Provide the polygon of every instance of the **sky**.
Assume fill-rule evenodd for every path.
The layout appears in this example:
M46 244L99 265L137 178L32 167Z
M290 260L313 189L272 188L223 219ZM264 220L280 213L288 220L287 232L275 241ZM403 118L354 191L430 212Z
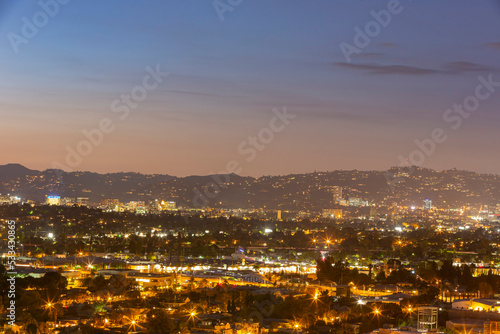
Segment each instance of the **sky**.
M130 171L184 176L236 171L241 175L261 176L343 169L380 170L411 163L440 170L453 168L500 174L498 161L500 86L478 87L485 81L500 82L499 62L500 56L500 1L496 0L396 0L309 1L289 0L260 1L240 0L151 0L146 2L127 0L54 0L28 1L2 0L0 9L0 164L19 163L33 169L43 170L56 166L69 171L82 170L100 172ZM468 117L446 111L466 101L473 103ZM149 72L160 71L157 82ZM474 97L478 88L484 98L480 100ZM433 139L432 132L441 129L440 135ZM91 142L84 133L95 134ZM420 149L415 141L427 143Z

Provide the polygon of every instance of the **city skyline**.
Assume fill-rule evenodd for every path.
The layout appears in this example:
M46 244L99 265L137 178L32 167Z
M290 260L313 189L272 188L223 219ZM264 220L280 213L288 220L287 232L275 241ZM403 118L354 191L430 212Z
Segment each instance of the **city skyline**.
M2 163L20 163L32 169L43 170L57 166L67 166L71 171L164 173L179 176L212 174L227 170L228 163L236 160L242 176L278 175L343 169L382 170L399 165L414 152L414 161L422 161L422 167L444 170L453 168L500 175L494 153L498 141L495 131L500 118L495 108L500 98L496 89L500 79L496 62L500 49L500 41L495 33L499 24L500 7L496 1L483 1L473 7L466 1L442 1L429 9L429 1L412 2L401 0L334 4L321 1L311 4L278 1L266 5L245 1L228 9L217 9L213 2L191 3L183 1L155 2L150 6L112 1L91 6L75 1L59 1L57 9L43 8L38 3L5 1L0 8L2 37L0 52L1 84L0 107L4 116L0 130ZM67 163L68 147L74 150L97 129L103 134L72 165ZM480 84L480 96L489 95L467 117L453 111L456 104L473 103ZM131 95L136 87L146 88L146 99L123 102L123 94ZM42 10L47 14L47 22L40 21L32 37L27 27ZM272 120L285 112L293 116L281 123ZM263 139L253 145L251 139L261 133ZM425 147L433 136L440 139ZM432 134L435 129L442 129L443 133Z
M287 176L313 174L317 173L348 172L377 172L388 173L392 171L393 174L396 170L404 171L412 171L412 168L420 168L440 173L445 172L454 171L475 173L479 175L487 175L500 176L500 173L494 173L482 172L474 170L461 169L455 167L443 169L438 169L427 167L423 167L415 165L403 166L394 166L390 166L386 169L342 169L320 170L316 170L303 172L291 173L265 174L256 176L233 173L235 175L242 177L248 177L254 179L273 177ZM170 176L178 178L184 178L200 176L207 176L230 174L223 170L217 172L202 174L180 175L176 175L167 172L163 173L152 173L130 170L118 170L114 171L100 172L93 170L76 169L67 171L63 170L61 171L65 173L93 173L101 175L123 174L134 173L145 175L161 175ZM44 172L58 169L50 167L43 169L32 168L28 165L26 165L16 162L7 162L0 165L0 167L12 166L17 168L18 167L22 169L26 168L31 171L40 172Z
M30 170L21 165L0 165L0 202L14 203L27 202L41 203L53 198L60 199L62 204L70 206L82 198L86 198L86 205L95 206L105 200L113 199L125 203L142 203L155 206L161 202L174 202L183 208L198 208L208 207L232 209L264 208L270 210L294 210L315 211L339 209L343 207L379 207L399 205L405 207L417 207L426 203L430 207L460 210L467 207L500 209L500 176L456 170L439 171L423 168L394 169L387 171L348 171L344 170L274 176L265 176L258 178L229 175L212 175L179 177L162 174L119 173L101 174L86 172L59 173L53 170L40 171Z
M133 334L273 334L500 334L500 169L497 158L500 94L500 0L353 0L349 1L139 0L0 0L0 287L0 334Z

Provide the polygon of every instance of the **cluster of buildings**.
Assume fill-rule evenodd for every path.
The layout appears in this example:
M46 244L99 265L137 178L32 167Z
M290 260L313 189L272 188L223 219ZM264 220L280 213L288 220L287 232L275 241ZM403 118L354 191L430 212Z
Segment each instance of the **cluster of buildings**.
M75 205L80 206L88 206L90 205L89 200L89 198L83 197L72 198L68 197L63 197L51 195L47 195L45 203L48 205L63 206L71 206Z
M495 205L489 204L451 207L435 206L436 202L442 204L442 196L435 195L433 199L422 196L419 200L413 201L393 199L392 202L384 200L374 200L367 192L360 191L361 187L366 185L367 173L361 173L352 180L359 182L357 190L354 186L349 187L337 186L323 186L319 180L317 184L311 184L304 192L310 200L318 200L316 206L307 205L308 209L289 210L281 207L271 208L265 205L259 208L235 208L214 207L192 208L183 200L179 206L175 196L146 200L142 199L144 194L138 192L136 200L125 202L117 198L103 198L99 202L91 201L87 196L75 197L64 197L51 194L45 196L45 203L49 205L78 206L91 206L114 212L132 212L138 214L155 214L167 211L176 211L195 212L207 217L224 216L231 216L253 219L278 220L294 220L307 219L314 221L325 219L333 220L352 219L404 221L414 219L470 219L478 221L500 221L500 204ZM18 196L6 195L0 195L0 204L10 204L24 202L35 203L31 201L25 201ZM271 185L278 188L286 187L289 183L278 183ZM296 181L292 176L287 182ZM320 173L317 178L326 177ZM287 200L296 200L287 196Z
M95 206L108 212L133 212L137 214L158 213L165 211L172 211L177 210L176 202L170 201L163 201L155 200L147 203L144 201L132 201L125 203L121 203L119 199L103 199ZM45 204L57 206L73 206L73 205L90 207L91 204L88 197L78 197L74 198L66 197L62 197L54 195L47 195L46 197Z
M21 202L22 200L20 197L7 194L8 195L0 195L0 205L5 204L16 204Z
M372 317L383 316L383 306L376 305L398 304L410 317L410 325L399 327L388 325L371 332L371 334L406 334L437 333L444 326L439 324L439 317L442 312L447 312L445 326L448 332L454 334L497 334L500 329L500 299L474 297L463 299L456 299L450 304L440 302L439 305L408 305L408 300L419 295L421 290L412 290L403 283L388 285L374 285L359 287L352 284L342 285L317 282L313 273L308 274L304 272L305 281L290 288L292 280L286 276L280 276L277 281L270 281L267 268L276 269L275 265L262 264L259 268L240 260L238 264L228 258L216 265L208 265L194 259L180 267L170 267L160 261L143 260L110 262L109 255L101 254L89 255L85 254L77 259L69 258L46 259L47 264L40 263L39 259L21 258L18 267L18 275L22 277L30 276L37 278L57 269L68 280L68 289L76 291L82 287L83 282L90 277L102 276L110 282L106 289L84 296L85 303L100 302L104 301L108 304L116 303L126 305L128 299L121 290L120 286L134 284L141 299L148 300L169 289L173 289L180 294L178 300L163 303L161 307L175 316L183 317L185 313L193 315L192 330L199 333L218 332L225 329L224 333L247 333L250 326L254 326L255 333L276 332L303 333L302 323L286 319L266 319L262 322L235 322L226 311L226 305L217 302L205 304L190 300L185 292L192 291L202 292L208 296L215 296L222 286L239 293L247 292L256 295L276 295L283 299L290 294L296 296L311 295L315 298L321 293L328 291L331 296L356 298L359 306L373 305ZM75 307L82 309L83 305L69 293L59 301L69 311ZM345 318L350 312L355 310L355 306L337 309L332 323ZM67 326L76 325L71 316L59 318L56 326ZM91 319L96 326L104 328L111 326L111 320L102 322L96 317ZM352 323L345 323L345 328L354 333L359 333L360 324ZM330 333L329 321L317 328L319 333ZM132 313L143 314L142 305L132 307L128 306ZM138 316L135 321L139 324L147 322L147 317L142 318ZM277 270L292 273L298 273L284 266ZM79 319L85 319L85 312L79 312ZM199 311L203 306L204 312Z

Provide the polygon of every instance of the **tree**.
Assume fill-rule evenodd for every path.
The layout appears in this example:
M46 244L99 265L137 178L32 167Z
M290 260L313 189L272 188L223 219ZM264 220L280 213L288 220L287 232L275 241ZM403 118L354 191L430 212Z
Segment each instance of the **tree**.
M200 281L199 286L200 288L204 289L208 287L209 285L209 283L207 279L205 278L204 278Z
M43 301L39 292L35 290L25 290L20 293L20 297L16 306L20 308L21 309L25 308L30 311L41 307L43 303Z
M46 305L47 312L48 310L49 319L55 321L53 322L57 322L58 317L64 315L64 310L62 306L58 303L54 304L50 303Z
M89 287L89 291L94 292L96 292L100 290L106 289L108 286L109 281L105 279L105 277L101 275L98 275L90 281Z
M419 264L416 270L417 273L420 277L421 278L426 281L431 282L435 281L438 277L438 267L436 262L432 261L426 261Z
M154 311L149 315L145 326L147 333L153 334L162 333L171 333L176 328L175 324L170 315L164 310L159 309Z
M38 328L37 324L33 323L31 323L26 326L27 333L28 332L30 334L37 334L38 330Z
M384 270L382 270L376 275L375 280L376 281L382 283L386 281L387 278Z
M443 281L445 280L451 283L452 282L457 278L460 276L459 270L453 266L452 260L444 260L442 265L439 271L439 276Z
M67 279L64 277L58 272L47 272L42 278L42 282L43 286L48 287L53 287L62 292L62 291L66 289L67 285Z
M424 289L423 294L419 295L418 299L419 303L426 303L424 304L432 303L436 299L440 292L440 289L436 287L430 285L426 285Z
M485 282L480 282L479 285L479 289L481 297L487 298L493 293L493 289L491 285L489 283Z
M416 279L414 275L409 271L405 269L402 268L397 270L393 270L387 278L386 281L389 283L396 284L400 282L406 282L415 283Z
M343 261L336 261L335 263L331 257L328 257L323 259L317 260L317 276L319 280L336 282L338 284L342 284L341 281L344 275L347 275L349 271L345 262Z

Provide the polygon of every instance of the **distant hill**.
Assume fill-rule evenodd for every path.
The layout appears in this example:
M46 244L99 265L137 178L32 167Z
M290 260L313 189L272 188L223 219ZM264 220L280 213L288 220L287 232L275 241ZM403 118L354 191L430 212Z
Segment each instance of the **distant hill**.
M117 173L101 174L89 172L75 172L67 173L55 170L35 171L18 164L9 164L0 166L0 193L4 194L8 193L37 201L44 201L45 195L59 195L63 197L89 197L92 203L96 203L105 198L116 198L124 202L135 200L149 201L154 199L175 201L181 206L196 207L206 205L229 208L259 208L293 210L317 210L334 207L331 186L342 186L345 198L355 197L379 204L391 205L395 202L399 204L420 205L425 198L431 199L435 205L453 207L471 205L496 205L500 203L500 176L455 170L438 171L422 168L393 168L388 171L373 171L343 170L279 176L266 176L258 178L229 175L217 175L176 177L168 175L131 173ZM388 179L393 184L393 190L388 184Z
M0 165L0 181L6 181L24 177L27 176L36 175L40 173L40 172L32 170L29 169L19 164L8 164L4 165Z

